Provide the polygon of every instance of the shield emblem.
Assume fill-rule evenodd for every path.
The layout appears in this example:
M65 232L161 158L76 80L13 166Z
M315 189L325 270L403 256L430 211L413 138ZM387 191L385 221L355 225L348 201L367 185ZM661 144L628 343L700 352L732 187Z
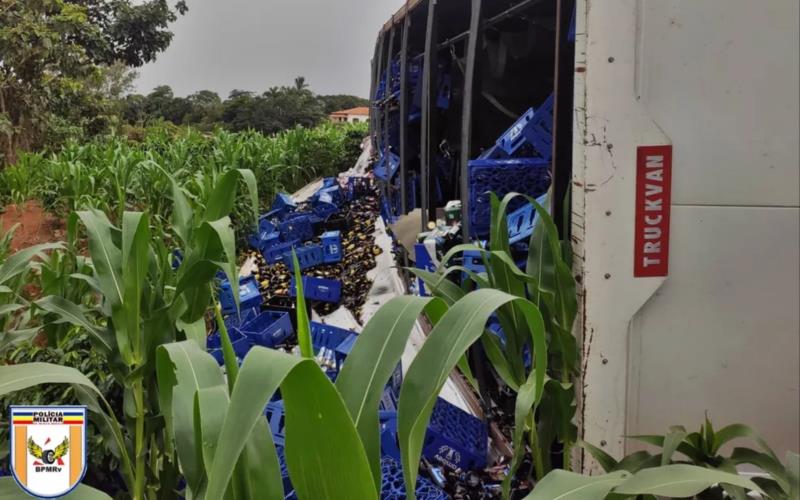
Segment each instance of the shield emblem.
M15 479L22 489L34 496L45 498L53 498L67 495L82 479L86 470L86 433L87 411L86 406L10 406L10 422L11 470Z

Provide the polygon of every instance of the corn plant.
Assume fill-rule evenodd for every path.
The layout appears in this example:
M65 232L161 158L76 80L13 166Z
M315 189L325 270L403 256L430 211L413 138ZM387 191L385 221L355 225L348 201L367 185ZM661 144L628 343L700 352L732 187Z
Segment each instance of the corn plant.
M204 210L196 212L182 188L173 181L173 227L183 249L184 260L173 270L171 249L165 246L163 236L152 234L147 214L139 212L123 212L120 227L115 227L105 214L96 210L82 211L77 214L87 233L93 273L82 277L103 298L98 307L92 310L57 295L47 296L35 302L38 307L87 332L98 350L108 357L111 373L124 390L124 410L122 415L116 415L99 390L80 372L67 367L37 363L0 367L0 391L4 394L42 383L72 383L79 397L89 406L95 420L104 432L112 451L120 462L120 472L133 499L151 497L157 493L168 496L177 485L178 477L173 448L163 436L162 419L155 383L156 364L155 353L159 345L183 339L205 346L205 315L212 302L214 274L221 269L233 283L237 276L233 231L227 214L232 211L239 180L243 179L251 192L251 201L257 198L252 172L232 170L221 177L215 189L207 199L198 201ZM255 222L256 207L253 203L251 221ZM238 287L233 287L235 299L238 303Z
M797 454L787 453L785 466L766 442L753 428L743 424L731 424L716 431L707 417L699 431L690 433L682 426L672 426L665 435L637 435L629 438L660 448L662 452L653 455L647 451L638 451L617 461L600 449L588 443L581 443L607 473L623 470L633 473L655 467L677 464L688 464L713 470L736 474L738 465L757 466L765 477L753 477L753 482L762 488L764 496L773 500L786 500L797 498L800 493L798 481L800 462ZM734 500L746 500L746 493L741 485L720 481L719 485L715 484L709 485L699 493L704 498L722 498L723 492ZM759 450L739 446L734 448L729 456L721 455L720 449L731 442L748 438L758 445Z
M524 500L595 500L600 499L613 500L636 499L655 500L662 498L708 498L700 496L705 491L720 484L743 491L748 490L764 495L764 491L755 482L734 473L683 464L674 464L640 470L634 473L624 470L617 470L604 475L588 476L562 470L553 470L543 478ZM720 496L711 498L724 498Z
M312 358L311 343L302 297L298 303L298 335L302 358L254 346L237 370L224 328L220 323L228 372L227 383L212 357L190 341L164 345L159 348L159 388L168 422L192 498L252 498L255 491L260 498L283 498L280 470L263 409L279 387L286 411L286 458L291 480L300 498L352 498L377 499L381 488L378 407L382 390L398 362L417 317L424 311L436 325L408 370L400 393L398 417L399 439L408 498L413 498L425 431L437 397L448 376L466 350L479 338L490 314L509 303L518 303L537 353L531 383L534 391L542 395L547 361L543 322L537 308L525 299L487 288L468 294L449 308L439 298L397 297L378 311L361 333L334 385ZM303 283L296 272L296 283ZM297 296L303 297L300 284Z
M30 339L39 329L32 327L32 315L29 302L23 294L23 288L31 274L34 259L47 259L46 251L61 249L62 245L56 243L42 244L26 248L9 255L11 238L16 227L12 227L9 231L0 238L0 348L24 340Z
M523 360L525 349L531 349L537 355L527 336L524 317L518 303L508 304L498 310L497 316L506 338L505 345L488 329L481 337L482 346L494 370L505 385L517 393L514 411L515 424L512 438L514 453L510 472L504 484L504 492L508 496L512 478L523 457L526 447L523 440L526 428L533 460L535 477L540 480L551 468L549 452L555 440L564 446L564 466L569 468L569 456L577 435L573 419L575 408L574 380L579 370L577 342L571 332L577 309L574 280L570 268L568 246L559 240L557 229L548 212L531 197L524 197L534 206L539 221L530 239L526 270L522 272L512 258L509 246L506 213L509 202L522 195L511 193L501 201L492 193L491 198L491 219L489 247L484 248L474 244L457 245L444 256L440 268L434 273L416 269L409 269L424 281L433 294L451 305L463 297L470 286L499 290L517 297L526 297L541 310L549 343L547 380L541 393L530 380L534 371L527 372ZM449 264L452 259L467 250L480 252L487 272L478 274L461 266ZM463 274L468 278L462 287L450 281L449 276ZM460 365L469 379L468 367L465 360Z

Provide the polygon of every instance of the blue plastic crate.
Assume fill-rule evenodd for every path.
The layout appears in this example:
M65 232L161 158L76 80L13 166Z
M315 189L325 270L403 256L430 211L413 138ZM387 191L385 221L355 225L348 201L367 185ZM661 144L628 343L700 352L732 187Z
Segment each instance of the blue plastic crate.
M423 243L417 243L414 245L415 259L415 267L418 269L425 270L431 272L435 271L435 267L427 249ZM418 283L417 283L420 296L427 296L426 288L423 279L417 278Z
M486 423L440 398L438 398L432 414L423 446L423 455L431 461L442 464L455 469L459 468L463 470L476 470L483 469L487 462L488 436L488 427Z
M284 500L296 500L297 498L290 480L285 455L285 450L283 445L276 445L276 452L278 456L282 479L284 490Z
M379 411L380 434L381 452L382 456L387 456L399 461L401 460L401 454L397 437L398 436L397 423L397 413L395 409L394 411Z
M530 141L536 152L544 159L548 161L552 160L554 108L554 95L551 94L536 111L530 127L533 131Z
M320 322L312 321L310 327L312 339L312 343L316 351L323 347L334 349L344 342L350 336L357 335L354 331L326 324Z
M313 204L312 209L315 215L324 220L326 220L333 215L339 212L339 209L335 204L318 201Z
M264 232L271 233L277 231L277 227L272 221L269 213L259 216L259 232Z
M286 193L278 193L275 198L271 207L271 211L284 212L288 212L292 211L298 207L292 196Z
M398 461L390 457L382 457L381 462L382 481L381 494L382 500L405 500L407 496L401 467ZM449 496L441 489L436 486L433 482L424 477L420 476L417 481L415 492L417 500L448 500Z
M342 259L341 236L340 231L327 231L321 235L321 240L323 251L323 261L327 264L340 262Z
M463 267L472 271L476 273L482 273L486 272L486 270L481 252L477 250L467 250L463 252Z
M242 333L248 337L254 345L258 345L273 348L286 342L294 333L289 314L285 312L266 310L254 318L243 324L239 329Z
M400 159L397 154L390 152L386 155L382 155L381 157L374 167L373 172L376 178L380 179L387 182L391 180L399 169Z
M311 239L314 235L311 217L304 215L296 217L293 217L286 220L280 224L279 229L281 236L284 241L294 241L292 240L305 241Z
M496 314L493 314L487 323L486 328L491 331L500 341L504 349L506 342L506 337L499 320ZM523 363L526 368L530 368L532 365L532 357L529 343L523 346Z
M267 263L274 264L283 260L283 254L300 244L299 240L294 240L276 244L263 250L262 249L262 254Z
M240 309L248 309L260 306L263 301L257 282L252 276L245 278L240 278L239 285ZM221 283L219 297L220 303L223 314L231 314L236 312L236 308L230 282L226 280Z
M333 303L339 303L341 296L341 282L338 280L334 280L305 276L304 275L303 280L304 295L307 299ZM290 295L296 298L296 285L292 277L290 288Z
M308 245L296 248L295 253L297 257L300 268L301 271L322 264L324 260L323 247L319 245ZM290 271L294 272L294 265L291 251L283 253L283 260Z
M525 203L524 205L507 216L507 223L509 235L509 243L512 244L523 241L528 240L533 233L536 224L538 220L536 211L531 203ZM539 197L536 201L547 209L547 196L546 194Z
M273 437L274 444L282 446L285 445L285 410L283 400L277 400L268 403L264 412Z
M243 359L252 346L250 340L236 328L228 328L228 334L237 358ZM215 359L220 365L224 364L224 359L221 344L221 338L219 333L215 332L207 337L207 350Z
M328 187L324 187L317 191L313 197L313 201L316 201L326 203L330 203L339 206L344 200L344 194L338 184Z
M280 243L280 235L277 231L264 230L250 236L249 242L252 247L263 253L268 249Z
M179 249L175 249L172 253L172 260L171 265L173 270L175 270L180 266L182 262L184 257L182 251Z
M238 315L235 312L224 317L224 324L229 331L234 328L238 329L241 325L254 318L259 314L261 310L259 306L254 308L242 309Z
M511 192L518 192L532 196L538 197L546 192L550 184L549 162L539 158L503 159L499 160L483 159L470 161L468 165L469 185L469 198L470 226L474 237L483 237L489 235L491 206L489 191L493 192L500 198ZM522 197L508 205L510 211L516 210L526 203Z

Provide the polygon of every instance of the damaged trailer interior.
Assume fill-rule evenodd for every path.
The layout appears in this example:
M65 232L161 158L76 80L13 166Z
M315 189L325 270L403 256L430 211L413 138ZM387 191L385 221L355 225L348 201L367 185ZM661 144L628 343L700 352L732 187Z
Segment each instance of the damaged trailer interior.
M561 221L561 203L568 187L571 169L573 63L574 59L574 0L544 2L539 0L489 1L428 0L407 2L381 29L376 42L372 71L371 137L378 156L375 171L384 195L383 216L390 221L418 209L421 213L421 231L425 231L450 200L461 200L462 240L479 240L487 237L489 209L487 191L495 191L500 196L513 191L539 197L552 185L555 193L550 202L556 220Z

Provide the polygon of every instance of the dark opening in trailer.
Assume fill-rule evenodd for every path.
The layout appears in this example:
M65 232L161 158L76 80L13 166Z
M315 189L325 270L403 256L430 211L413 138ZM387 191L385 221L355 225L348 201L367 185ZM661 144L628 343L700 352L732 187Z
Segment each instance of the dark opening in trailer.
M485 239L488 225L487 197L481 194L490 189L500 195L513 190L536 196L552 185L554 194L549 201L555 220L562 221L561 206L571 174L573 64L574 60L574 0L410 0L382 27L377 40L373 65L371 135L378 158L374 172L383 185L385 202L384 215L393 218L421 208L423 228L449 200L461 200L464 239Z

